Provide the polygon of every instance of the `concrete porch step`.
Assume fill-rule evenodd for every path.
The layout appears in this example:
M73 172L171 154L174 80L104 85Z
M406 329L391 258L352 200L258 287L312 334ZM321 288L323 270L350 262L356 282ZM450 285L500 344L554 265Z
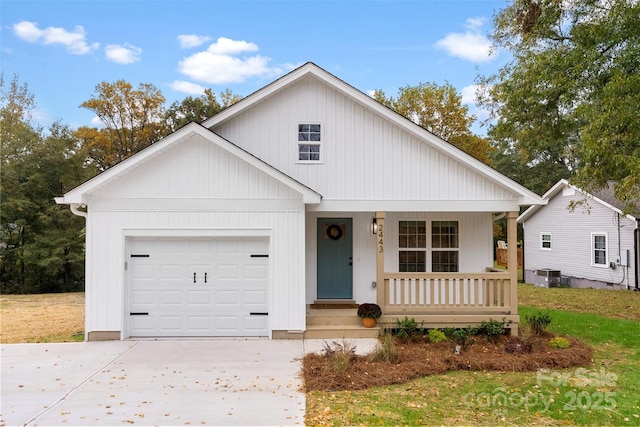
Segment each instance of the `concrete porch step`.
M307 324L307 328L304 334L304 339L330 339L353 338L378 338L380 333L380 327L366 328L361 325L311 325Z

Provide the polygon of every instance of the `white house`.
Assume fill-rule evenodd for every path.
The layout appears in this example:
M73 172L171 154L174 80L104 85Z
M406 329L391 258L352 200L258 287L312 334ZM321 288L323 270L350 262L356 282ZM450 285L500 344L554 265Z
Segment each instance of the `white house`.
M492 224L494 215L507 213L510 247L516 248L516 219L520 206L543 203L540 197L396 113L312 63L307 63L198 125L192 123L55 200L70 205L73 212L86 217L86 339L91 340L170 336L264 336L274 338L300 338L313 327L309 305L315 302L377 302L383 309L383 325L406 315L433 326L466 325L491 318L513 320L512 332L518 333L516 268L504 273L486 270L493 265ZM334 324L334 335L347 328Z
M524 226L524 278L526 282L549 286L548 274L552 276L551 285L555 282L573 287L583 287L625 289L638 288L639 238L638 216L623 213L623 204L613 196L612 185L595 194L590 194L572 185L564 178L554 185L543 197L548 204L533 206L526 210L518 219ZM581 201L587 201L571 209L570 207Z

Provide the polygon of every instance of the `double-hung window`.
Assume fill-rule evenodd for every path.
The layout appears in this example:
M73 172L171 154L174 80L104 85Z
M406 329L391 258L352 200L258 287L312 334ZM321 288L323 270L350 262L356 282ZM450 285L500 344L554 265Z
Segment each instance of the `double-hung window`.
M541 249L550 250L551 248L551 233L541 233L540 236L540 247Z
M459 272L459 230L458 221L432 221L432 272Z
M321 133L321 124L313 124L307 123L305 124L298 124L298 160L304 162L320 162Z
M608 266L607 253L607 233L591 233L591 245L592 261L592 265L605 267Z
M426 221L399 221L399 272L426 272Z
M399 221L398 235L399 239L398 267L400 272L427 272L427 253L430 248L431 255L431 272L455 272L459 271L459 231L458 221L431 221L431 244L429 248L427 236L429 223L425 221Z

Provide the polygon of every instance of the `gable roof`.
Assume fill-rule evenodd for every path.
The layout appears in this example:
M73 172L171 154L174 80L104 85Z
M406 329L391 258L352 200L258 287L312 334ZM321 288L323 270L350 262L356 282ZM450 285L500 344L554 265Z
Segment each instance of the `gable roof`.
M637 221L639 218L630 214L625 215L623 211L624 203L614 197L613 190L614 182L609 182L608 187L596 192L596 194L591 194L571 184L565 179L561 179L541 197L547 202L559 194L565 188L570 188L581 193L587 198L593 200L614 211L622 215L624 215L633 221ZM530 207L518 217L518 222L524 222L536 213L543 205L535 205Z
M310 75L320 80L391 122L430 144L437 149L445 153L486 178L506 188L517 195L519 205L532 205L544 203L540 196L468 154L423 128L362 92L311 62L309 62L296 69L220 112L202 123L204 127L211 128L223 124L237 115L262 102L293 84L300 79Z
M86 182L68 192L62 197L55 198L56 203L75 205L88 203L86 194L96 190L121 176L130 172L156 157L178 143L186 137L193 134L197 134L239 158L264 173L301 194L305 203L320 203L322 196L318 193L237 146L197 123L191 123L103 172Z

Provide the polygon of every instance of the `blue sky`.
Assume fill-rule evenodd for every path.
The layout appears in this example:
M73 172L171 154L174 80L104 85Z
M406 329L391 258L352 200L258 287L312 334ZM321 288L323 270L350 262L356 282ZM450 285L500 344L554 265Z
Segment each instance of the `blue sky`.
M45 126L58 119L74 127L96 125L95 115L79 105L95 95L95 86L103 81L112 82L123 79L136 86L140 83L151 83L161 90L169 105L190 95L199 95L208 86L218 93L228 88L238 95L246 96L303 63L311 61L365 93L379 88L394 97L400 87L424 82L451 83L460 91L474 114L481 118L486 115L473 106L476 76L495 73L508 59L504 53L489 55L490 44L486 35L491 29L493 15L507 4L505 0L379 0L304 1L142 0L1 0L0 5L1 68L6 80L17 74L21 82L27 83L38 104L32 119ZM476 126L476 133L485 132Z

